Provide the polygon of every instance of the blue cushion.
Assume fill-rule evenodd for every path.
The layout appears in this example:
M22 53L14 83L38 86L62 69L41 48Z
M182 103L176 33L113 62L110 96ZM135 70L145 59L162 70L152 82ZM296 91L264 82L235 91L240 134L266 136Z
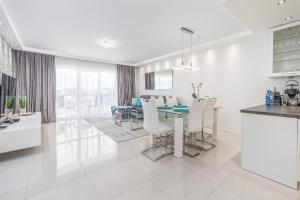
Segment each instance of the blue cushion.
M130 106L111 106L111 111L113 114L117 111L116 110L120 109L125 111L126 112L131 112L132 107Z
M134 102L134 106L138 107L142 107L142 105L140 97L137 97Z

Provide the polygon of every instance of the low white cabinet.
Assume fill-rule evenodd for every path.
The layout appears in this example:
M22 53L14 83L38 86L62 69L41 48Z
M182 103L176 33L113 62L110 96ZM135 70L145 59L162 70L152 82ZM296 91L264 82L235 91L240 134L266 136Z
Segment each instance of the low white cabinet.
M26 116L20 116L20 121L10 125L7 128L0 130L0 153L3 153L18 150L41 145L41 112L40 114L39 112L32 115Z

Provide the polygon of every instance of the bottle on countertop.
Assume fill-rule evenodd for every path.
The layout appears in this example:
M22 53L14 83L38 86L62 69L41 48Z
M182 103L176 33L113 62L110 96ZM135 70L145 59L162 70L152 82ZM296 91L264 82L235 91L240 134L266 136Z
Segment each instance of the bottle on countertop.
M282 104L282 97L279 91L278 92L276 87L274 87L273 94L273 105L276 106L281 106Z
M266 96L265 99L266 106L272 106L273 104L273 94L271 90L267 90Z

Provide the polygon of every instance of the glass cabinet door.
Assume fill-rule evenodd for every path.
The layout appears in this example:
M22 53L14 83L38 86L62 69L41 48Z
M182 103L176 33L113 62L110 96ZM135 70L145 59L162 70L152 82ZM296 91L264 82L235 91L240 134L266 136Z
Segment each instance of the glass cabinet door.
M293 72L300 71L300 25L296 25L296 26L289 27L284 29L274 31L273 34L273 73L289 72Z

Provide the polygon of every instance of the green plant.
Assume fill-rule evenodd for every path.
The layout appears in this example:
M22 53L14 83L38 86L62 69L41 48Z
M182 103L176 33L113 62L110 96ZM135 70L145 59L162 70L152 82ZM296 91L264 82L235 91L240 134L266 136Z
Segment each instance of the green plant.
M8 98L7 96L6 108L9 109L13 109L15 101L15 97L11 96L9 96Z
M19 97L19 105L21 109L25 109L26 107L26 99L23 97Z
M193 99L197 99L196 91L195 90L195 86L193 82L192 85L193 91L192 95Z
M201 88L203 83L199 82L201 83L197 83L199 84L195 87L195 85L196 84L192 83L193 92L192 95L193 99L199 99L200 97L200 88ZM197 95L196 92L196 88L197 90Z

